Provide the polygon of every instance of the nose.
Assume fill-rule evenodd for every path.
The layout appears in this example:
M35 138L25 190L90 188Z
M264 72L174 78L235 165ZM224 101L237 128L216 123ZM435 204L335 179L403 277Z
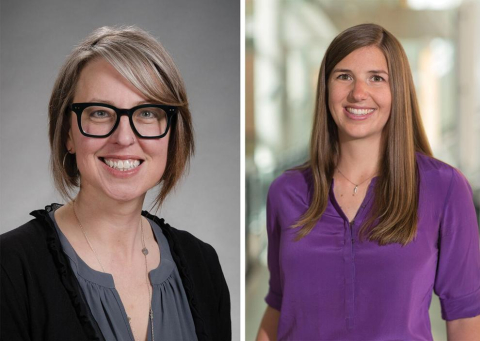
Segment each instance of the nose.
M128 146L134 143L136 139L135 133L134 132L130 124L129 119L127 116L122 116L119 123L117 127L111 136L115 143L119 144L120 145Z
M359 102L365 100L368 96L368 85L364 82L360 80L355 80L354 84L353 82L353 87L350 93L351 100L354 102Z

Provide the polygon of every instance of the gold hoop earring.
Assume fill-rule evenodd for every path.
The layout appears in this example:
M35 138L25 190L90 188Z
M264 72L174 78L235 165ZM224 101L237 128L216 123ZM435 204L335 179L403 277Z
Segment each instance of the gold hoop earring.
M66 158L69 153L67 153L69 152L65 153L62 164L63 168L64 170L65 168L65 162Z

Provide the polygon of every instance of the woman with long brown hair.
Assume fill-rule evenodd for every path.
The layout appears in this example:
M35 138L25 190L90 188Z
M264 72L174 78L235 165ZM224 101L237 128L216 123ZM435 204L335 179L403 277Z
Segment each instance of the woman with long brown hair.
M405 53L397 39L382 27L374 24L363 24L345 30L333 40L326 52L320 68L309 160L305 165L286 172L271 184L267 202L268 258L270 274L270 286L266 301L268 305L258 335L259 340L432 340L428 311L433 289L440 298L442 309L442 318L446 320L449 340L472 340L480 335L480 258L478 226L472 198L472 190L464 176L456 169L434 158L422 125L411 73Z

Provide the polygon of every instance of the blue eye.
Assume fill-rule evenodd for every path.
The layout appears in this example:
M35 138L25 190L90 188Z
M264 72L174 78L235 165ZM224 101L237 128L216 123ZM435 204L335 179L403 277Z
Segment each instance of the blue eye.
M93 117L101 118L105 118L110 116L108 112L104 111L102 111L98 110L100 111L95 111L90 114Z
M142 111L139 115L139 117L144 118L152 118L156 116L155 114L150 111Z
M158 122L162 122L166 120L167 116L166 112L161 108L151 107L146 107L148 108L143 108L137 109L134 113L133 118L134 122L145 124L149 123L147 124Z

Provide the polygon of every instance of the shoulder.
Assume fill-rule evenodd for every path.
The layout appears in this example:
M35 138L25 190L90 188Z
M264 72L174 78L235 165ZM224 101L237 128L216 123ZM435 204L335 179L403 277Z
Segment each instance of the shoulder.
M454 167L448 164L433 157L428 156L420 153L416 153L416 158L420 177L422 181L426 181L435 185L449 188L452 184L460 182L468 185L468 181L461 171Z
M280 200L285 199L300 199L303 201L308 202L308 196L312 186L312 177L310 169L293 169L286 171L278 177L271 183L268 194L269 200L274 199Z
M1 249L2 253L2 260L4 259L4 255L9 255L27 252L32 252L38 249L43 244L42 241L45 237L45 230L38 219L32 219L32 220L19 227L5 233L0 236Z
M57 237L56 232L52 225L48 223L49 218L48 214L56 204L52 204L52 206L48 206L44 209L37 210L29 213L35 218L19 227L0 235L0 245L2 265L6 264L11 261L22 259L27 259L31 262L37 262L48 252L49 244L51 247Z
M416 155L416 159L420 177L423 179L428 179L426 178L434 179L437 184L445 185L445 184L449 185L453 178L458 177L464 177L462 173L458 169L442 161L430 156L425 155L421 153L417 152Z
M0 236L0 255L2 272L8 276L10 280L17 284L22 283L34 272L41 269L45 269L46 265L46 260L50 259L49 244L49 240L51 234L45 227L40 218L35 218L23 225L10 231L5 233Z
M472 200L472 189L466 178L460 170L444 162L417 152L416 157L420 179L420 190L426 194L430 194L431 200L440 200L444 199L444 203L453 196L457 198L461 196L469 200Z
M171 227L170 228L172 233L176 238L183 250L184 248L189 253L197 253L202 254L210 258L218 259L217 254L214 248L209 244L201 240L189 232Z

